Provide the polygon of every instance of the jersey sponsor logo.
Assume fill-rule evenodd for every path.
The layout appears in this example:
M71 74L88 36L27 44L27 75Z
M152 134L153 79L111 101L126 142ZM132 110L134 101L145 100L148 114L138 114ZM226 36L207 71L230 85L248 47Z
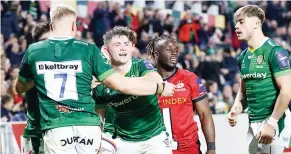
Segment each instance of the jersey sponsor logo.
M61 105L56 105L56 109L59 110L60 113L70 113L74 111L82 111L85 109L83 108L73 108L69 106Z
M196 82L199 86L199 95L204 95L206 92L206 88L203 84L201 79L199 77L198 79L197 77Z
M82 45L88 45L88 43L87 42L79 41L80 40L76 40L72 43L84 44Z
M82 64L80 60L76 60L74 61L68 61L60 62L42 61L36 62L36 66L37 74L42 74L50 72L73 72L77 73L78 72L82 72Z
M283 51L283 50L281 51L276 53L275 55L277 59L279 66L280 69L289 68L290 68L290 63L288 58L287 51Z
M248 59L250 59L254 58L254 55L250 55L252 56L248 56Z
M164 105L169 105L182 104L186 103L187 99L186 97L180 97L178 98L171 98L159 100L159 103L162 103Z
M143 62L146 68L152 70L154 70L154 67L153 66L149 61L145 60Z
M184 83L182 81L178 81L176 85L175 86L175 91L184 91L187 89L183 87L185 86Z
M259 73L255 72L253 73L245 74L241 75L241 78L244 79L248 79L252 78L259 79L257 78L265 79L267 75L267 73Z
M257 59L257 64L261 64L263 61L263 56L261 55L259 55Z
M136 99L140 97L137 96L131 96L127 98L122 100L123 101L117 102L113 103L115 102L110 102L109 105L112 106L116 107L121 106L127 104Z
M81 139L79 136L74 136L72 137L60 140L60 145L61 143L62 147L73 143L77 143L85 145L93 145L94 141L94 139L83 139L85 138Z

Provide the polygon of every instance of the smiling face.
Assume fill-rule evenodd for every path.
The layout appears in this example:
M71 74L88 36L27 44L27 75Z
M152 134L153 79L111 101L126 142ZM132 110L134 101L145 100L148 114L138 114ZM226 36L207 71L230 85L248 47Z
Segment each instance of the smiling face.
M172 40L160 40L157 44L155 50L156 48L157 52L155 56L158 65L159 65L163 68L167 70L171 70L175 68L177 68L176 67L178 60L178 48L177 44L174 40L170 39Z
M132 57L132 53L134 49L134 45L133 44L129 39L127 36L123 35L115 35L117 36L113 36L109 43L107 44L107 48L112 58L111 62L112 62L113 65L117 66L126 64Z

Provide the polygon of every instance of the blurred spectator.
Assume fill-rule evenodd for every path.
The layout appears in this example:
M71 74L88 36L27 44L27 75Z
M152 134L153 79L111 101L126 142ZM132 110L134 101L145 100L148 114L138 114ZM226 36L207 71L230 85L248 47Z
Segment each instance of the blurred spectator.
M111 24L111 28L115 26L127 26L127 22L124 15L121 10L121 7L119 3L115 3L112 7L112 9L109 14L109 16Z
M91 21L89 28L90 30L93 34L93 38L96 45L97 45L100 49L103 44L103 34L110 29L109 11L109 10L107 6L107 2L98 2L97 7L94 11L93 15L93 19Z
M136 15L132 13L132 4L128 3L127 3L125 7L126 7L124 13L125 18L126 16L126 22L128 27L135 31L137 31L137 30L139 26L139 21L137 16Z
M1 33L2 33L4 37L4 41L6 42L9 38L12 33L17 34L19 33L18 23L16 14L10 11L6 2L2 1L1 2Z
M14 102L13 98L12 97L8 95L5 95L1 97L1 122L6 122L10 121L13 117L12 113L11 112L13 108Z
M237 59L235 58L231 55L231 51L230 48L227 48L222 51L224 51L223 54L222 67L220 71L221 71L221 72L228 84L232 84L236 81L233 80L236 78L234 78L236 74L238 71L238 66Z
M233 106L234 102L234 98L232 88L230 85L224 85L223 92L223 97L222 95L223 99L223 102L226 103L229 109Z

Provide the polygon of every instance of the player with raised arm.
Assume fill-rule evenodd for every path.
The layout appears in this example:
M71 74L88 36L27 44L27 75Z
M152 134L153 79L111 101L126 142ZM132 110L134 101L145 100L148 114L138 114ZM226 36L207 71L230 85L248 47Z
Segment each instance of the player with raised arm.
M206 139L207 145L207 150L206 154L215 154L215 130L213 121L208 101L206 89L202 83L201 79L199 78L193 73L176 67L178 59L178 49L176 41L169 35L162 35L162 36L153 38L150 42L147 47L148 52L156 62L158 73L162 76L163 80L175 84L176 88L174 95L169 97L159 97L159 104L162 109L163 116L166 127L169 134L171 146L173 150L173 154L201 154L198 136L198 128L196 123L194 120L194 111L196 111L200 118L202 129Z
M69 153L97 153L100 143L101 138L100 119L98 115L95 111L95 103L92 98L91 93L91 86L92 76L95 76L99 81L112 88L128 94L141 95L148 95L158 93L162 93L162 95L172 95L174 88L172 84L157 82L152 82L139 78L128 78L115 71L103 54L96 46L87 42L75 39L76 31L76 11L69 6L61 4L51 9L50 13L52 37L46 40L35 43L29 46L25 54L22 62L16 89L19 94L27 91L35 85L37 89L41 119L41 129L43 133L44 147L44 152L49 154L52 153L60 153L64 154Z
M44 153L42 136L41 132L40 123L40 112L38 100L37 95L37 91L36 87L33 87L32 89L26 92L26 96L28 104L27 111L27 124L24 130L24 132L23 136L25 140L24 151L25 154L27 154L32 150L34 154L42 154ZM50 28L49 24L51 23L49 22L43 22L45 23L40 23L35 26L32 31L32 37L35 43L42 40L45 40L51 36Z
M248 149L250 154L262 153L275 154L282 154L285 146L289 145L290 133L290 128L285 127L291 121L286 121L284 112L285 112L291 99L291 72L290 63L288 59L289 53L274 41L265 36L262 31L262 25L265 19L265 14L262 9L255 5L248 5L238 9L234 16L236 24L235 25L236 32L239 40L244 41L248 44L248 48L242 51L238 59L239 66L241 74L241 79L240 88L232 108L228 115L229 122L231 126L235 126L237 122L237 114L243 112L242 104L246 101L248 108L249 126L247 138L248 138Z
M113 153L116 148L116 154L169 154L173 152L171 150L164 141L166 141L167 137L163 120L158 103L158 95L152 95L144 96L128 95L111 89L103 85L99 85L94 90L94 97L97 102L105 102L107 105L107 109L102 146L102 152L106 154ZM111 57L111 63L114 69L127 77L139 77L145 80L155 82L162 82L162 78L155 70L151 63L145 60L132 58L132 53L134 50L134 41L135 39L133 31L126 27L114 27L113 29L107 32L103 36L105 45L103 49L107 51ZM116 136L116 139L112 140L112 136Z

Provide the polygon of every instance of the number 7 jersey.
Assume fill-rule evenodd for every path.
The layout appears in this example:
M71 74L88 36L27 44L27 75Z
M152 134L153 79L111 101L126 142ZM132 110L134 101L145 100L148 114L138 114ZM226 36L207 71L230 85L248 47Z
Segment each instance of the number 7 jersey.
M176 85L176 89L174 95L170 97L159 97L159 104L162 109L163 116L165 125L171 141L171 146L173 150L184 151L188 151L192 149L198 149L200 145L198 141L198 129L197 124L194 120L194 112L195 108L193 103L195 103L203 99L207 96L206 90L201 81L194 73L181 69L177 68L174 74L166 79L167 81Z
M93 74L100 82L110 75L115 72L109 63L109 62L98 48L92 44L72 38L61 39L51 38L50 39L32 44L28 48L23 59L20 69L19 78L20 82L28 82L32 80L34 81L37 89L38 95L41 118L41 130L74 125L88 126L100 125L100 121L99 117L95 112L95 103L92 98L91 93L91 83Z

